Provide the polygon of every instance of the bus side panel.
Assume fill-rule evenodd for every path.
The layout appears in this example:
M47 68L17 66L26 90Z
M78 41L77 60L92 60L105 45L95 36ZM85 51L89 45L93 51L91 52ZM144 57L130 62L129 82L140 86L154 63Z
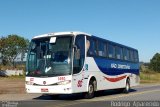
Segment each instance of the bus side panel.
M91 77L95 77L96 78L97 86L97 90L104 90L111 89L124 88L126 84L126 79L129 78L131 86L135 86L139 84L139 65L135 63L121 62L116 60L112 60L101 58L86 57L85 63L83 68L81 72L78 74L73 75L72 84L73 93L87 92L89 83ZM117 68L113 68L113 65L117 66Z
M116 77L117 77L117 75L115 76L111 76L107 75L102 72L101 71L98 67L94 59L95 58L89 57L86 58L86 63L88 63L88 72L87 70L88 74L88 75L92 75L96 78L97 82L97 90L104 90L109 89L120 88L125 86L124 82L126 81L124 80L118 82L114 82L114 85L113 82L111 82L107 80L106 81L106 76L108 78L113 77L111 78Z
M92 75L96 77L97 83L97 90L115 89L116 88L124 88L126 84L126 81L127 77L130 78L131 82L131 86L134 86L139 84L139 69L138 71L139 65L137 64L130 63L126 62L122 62L113 60L103 59L105 58L99 58L87 57L86 60L86 64L88 64L88 71L84 71L89 73L88 74L88 75ZM113 65L111 64L116 64L117 66L117 68L112 68Z
M85 91L87 91L86 86L87 88L87 80L85 79L84 78L85 73L83 72L85 72L84 69L79 73L77 74L73 74L72 81L72 87L73 93L87 92Z

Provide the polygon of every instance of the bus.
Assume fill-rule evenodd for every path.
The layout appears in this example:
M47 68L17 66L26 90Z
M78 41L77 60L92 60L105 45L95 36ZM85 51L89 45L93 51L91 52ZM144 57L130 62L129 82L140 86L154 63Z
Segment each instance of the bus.
M119 89L123 90L123 92L128 93L131 87L138 85L140 80L139 75L139 61L138 50L124 45L120 44L104 39L98 37L93 35L81 32L57 32L55 33L50 33L36 36L31 40L30 45L28 52L26 67L26 72L25 85L27 93L34 93L53 94L58 95L62 94L66 94L83 93L85 98L92 98L95 96L95 92L102 90Z

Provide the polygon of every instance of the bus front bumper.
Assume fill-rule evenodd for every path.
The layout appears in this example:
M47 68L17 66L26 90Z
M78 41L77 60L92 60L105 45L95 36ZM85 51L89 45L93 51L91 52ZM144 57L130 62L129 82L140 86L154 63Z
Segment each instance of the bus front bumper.
M41 93L56 94L72 94L72 90L71 85L64 85L50 86L36 86L26 85L26 92L29 93Z

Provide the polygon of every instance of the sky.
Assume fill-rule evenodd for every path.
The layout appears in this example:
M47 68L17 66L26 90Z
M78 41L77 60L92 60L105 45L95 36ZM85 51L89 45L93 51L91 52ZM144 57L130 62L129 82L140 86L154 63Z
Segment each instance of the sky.
M160 52L160 0L0 0L0 37L5 36L12 34L16 34L24 37L30 40L34 36L52 32L71 31L79 31L84 32L106 39L125 45L138 49L139 53L140 61L149 62L155 53Z

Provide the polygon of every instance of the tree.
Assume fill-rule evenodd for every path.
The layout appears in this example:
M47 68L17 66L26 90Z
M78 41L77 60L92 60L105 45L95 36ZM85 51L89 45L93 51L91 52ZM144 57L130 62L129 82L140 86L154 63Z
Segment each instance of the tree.
M6 38L5 37L1 37L0 40L0 50L1 56L2 64L5 65L8 63L6 56L4 55L6 50L5 46L6 47L7 47L5 42L6 40Z
M26 52L29 42L30 41L26 39L17 35L9 35L5 38L6 37L1 38L0 43L0 50L2 54L2 60L6 60L5 61L7 60L10 64L15 65L14 63L17 56Z
M160 72L160 54L158 53L156 53L150 61L150 67L149 65L150 69L151 69L157 72Z

